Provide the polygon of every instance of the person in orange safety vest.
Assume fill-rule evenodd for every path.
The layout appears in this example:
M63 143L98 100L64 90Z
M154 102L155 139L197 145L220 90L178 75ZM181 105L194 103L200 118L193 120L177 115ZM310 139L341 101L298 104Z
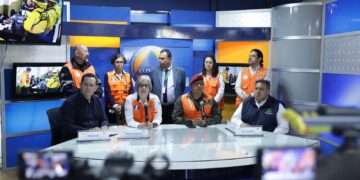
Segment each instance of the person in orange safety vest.
M137 78L136 85L137 92L129 95L126 99L125 104L125 114L126 122L127 126L131 127L142 128L154 128L161 124L162 120L162 110L160 101L158 97L154 94L150 93L152 89L152 86L150 77L146 75L142 75Z
M120 53L113 56L110 63L114 66L114 70L110 71L105 74L104 81L104 86L106 106L106 110L109 121L109 123L114 124L124 124L125 118L123 115L123 110L122 106L130 92L132 91L132 81L129 73L125 72L123 69L124 65L127 61L124 55Z
M251 96L253 96L253 93L255 89L255 82L260 79L264 79L270 81L271 75L271 71L266 68L263 67L263 53L258 49L252 49L250 52L249 58L248 63L249 61L249 67L242 68L239 73L235 84L235 91L237 95L236 102L236 107L238 107L243 101Z
M219 69L216 63L216 58L212 55L206 55L203 61L203 69L201 74L202 74L204 81L205 86L204 87L204 94L206 94L208 98L213 98L218 104L219 109L222 110L224 109L224 101L223 99L225 86L222 75L220 74L219 73Z
M78 92L80 88L80 84L83 74L90 73L96 74L95 68L88 62L89 54L88 49L86 46L82 45L76 45L73 52L74 56L69 62L64 65L60 72L59 79L60 77L61 87L61 91L65 96L69 96ZM101 87L101 81L98 77L97 82L98 88L95 93L96 96L100 98L102 95L103 91Z
M179 97L175 103L174 108L173 115L172 113L173 118L177 124L184 124L188 127L192 127L199 126L204 127L208 125L220 123L222 118L221 114L216 102L213 98L209 98L204 92L204 82L203 78L201 74L195 74L191 79L190 84L191 88L190 92Z

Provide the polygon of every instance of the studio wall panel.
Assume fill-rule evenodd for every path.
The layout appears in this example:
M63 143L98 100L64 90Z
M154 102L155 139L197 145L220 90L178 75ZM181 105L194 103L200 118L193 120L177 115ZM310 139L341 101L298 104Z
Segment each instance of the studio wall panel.
M306 73L284 72L280 72L272 71L272 83L271 94L285 102L303 102L301 103L310 102L317 102L319 98L318 93L319 95L319 73Z
M301 39L299 40L281 40L272 42L271 65L272 67L283 68L294 68L315 69L320 69L320 60L321 44L321 40Z

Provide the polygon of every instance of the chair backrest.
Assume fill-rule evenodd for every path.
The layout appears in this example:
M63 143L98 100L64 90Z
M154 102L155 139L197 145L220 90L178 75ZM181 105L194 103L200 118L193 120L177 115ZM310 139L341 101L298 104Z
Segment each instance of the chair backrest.
M51 132L52 137L51 138L51 145L54 145L60 143L60 125L59 123L61 119L61 115L60 108L53 108L48 110L47 109L47 114L49 121Z

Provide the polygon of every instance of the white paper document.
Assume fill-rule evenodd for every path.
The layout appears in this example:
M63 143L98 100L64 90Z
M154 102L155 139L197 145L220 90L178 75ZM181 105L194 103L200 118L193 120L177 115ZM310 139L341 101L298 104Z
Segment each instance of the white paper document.
M263 136L263 133L262 126L255 126L245 127L241 127L238 125L232 122L228 122L227 125L226 129L227 129L232 132L233 132L235 136Z
M110 134L109 132L101 131L78 131L78 136L77 140L78 142L87 141L95 141L110 140Z

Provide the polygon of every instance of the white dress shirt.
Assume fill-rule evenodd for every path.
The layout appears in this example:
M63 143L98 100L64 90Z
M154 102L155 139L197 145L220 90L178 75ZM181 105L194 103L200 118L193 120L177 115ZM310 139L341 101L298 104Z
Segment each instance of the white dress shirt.
M220 102L224 95L225 85L225 83L224 83L222 75L221 74L218 76L219 80L219 86L217 92L217 93L214 98L214 100L218 103ZM205 78L212 78L212 76L210 77L205 76Z
M242 97L246 95L246 93L242 90L241 86L242 84L241 82L242 78L241 80L242 69L241 69L238 74L237 79L235 85L235 91L237 95L238 96ZM260 65L256 66L258 67L253 68L249 67L251 76L252 76L257 72L260 67ZM270 69L267 69L267 72L264 78L266 80L270 81L271 79L271 73ZM249 95L253 96L253 92Z
M132 127L138 127L140 123L134 120L133 109L132 105L133 101L137 100L137 93L133 93L126 98L125 105L125 115L127 126ZM154 114L154 118L152 122L152 123L156 123L159 125L161 124L162 120L162 110L159 98L154 94L150 93L149 98L149 99L154 101L155 108L157 111L158 112ZM143 104L141 101L139 102Z
M170 67L167 69L169 70L167 80L167 103L163 103L163 94L162 92L161 99L162 104L174 104L175 100L175 93L174 76L172 66L171 64ZM166 79L165 73L165 69L163 69L162 72L162 87L164 87L165 77Z
M279 105L278 111L276 115L277 122L277 126L273 132L277 134L287 134L289 130L289 125L288 121L284 119L282 115L285 111L285 109L284 107L280 102ZM239 126L243 123L244 123L242 120L242 111L243 103L241 103L233 115L231 119L231 121ZM258 109L266 103L267 99L259 103L256 100L256 105L258 108Z

